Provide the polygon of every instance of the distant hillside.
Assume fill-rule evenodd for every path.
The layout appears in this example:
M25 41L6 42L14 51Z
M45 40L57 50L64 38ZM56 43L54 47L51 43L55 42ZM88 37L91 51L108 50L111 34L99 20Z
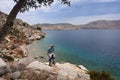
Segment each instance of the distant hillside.
M81 28L77 26L72 24L65 23L51 24L46 23L44 24L37 24L32 26L35 27L41 27L43 31L44 30L77 30Z
M76 25L65 23L51 24L45 23L47 24L38 24L32 26L36 27L40 27L44 30L72 30L85 29L120 29L120 20L97 20L99 21L94 21L84 25Z
M94 21L87 24L81 26L82 29L120 29L120 20L97 20L99 21Z

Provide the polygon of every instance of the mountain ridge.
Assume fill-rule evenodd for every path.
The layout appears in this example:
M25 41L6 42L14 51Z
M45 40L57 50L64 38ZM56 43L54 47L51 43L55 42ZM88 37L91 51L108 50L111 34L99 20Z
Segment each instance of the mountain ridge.
M68 23L58 23L52 24L48 23L38 24L32 25L35 27L40 27L44 30L72 30L87 29L120 29L120 20L96 20L98 21L93 21L89 23L82 25L76 25Z

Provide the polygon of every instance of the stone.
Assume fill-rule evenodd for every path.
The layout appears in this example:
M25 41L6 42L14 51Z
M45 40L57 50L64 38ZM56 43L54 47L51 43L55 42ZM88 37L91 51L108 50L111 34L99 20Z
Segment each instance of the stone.
M0 80L4 80L4 78L0 78Z
M28 50L27 45L21 45L23 46L19 46L23 51L25 55L26 56L27 56Z
M35 61L31 63L25 68L30 69L28 68L33 69L42 70L46 70L45 71L47 70L48 71L52 68L49 66L47 66L42 63L38 61Z
M10 69L5 62L0 58L0 76L1 76L12 71Z
M14 58L12 56L4 55L2 56L3 60L5 60L6 62L10 62L14 61Z
M27 69L28 70L24 70L21 74L21 77L19 78L23 79L34 80L56 80L56 77L55 76L57 75L51 74L48 72L41 70Z
M89 71L82 65L78 65L79 68L85 71Z
M22 63L18 63L14 62L14 63L10 65L11 70L12 72L21 71L25 69L26 65Z
M28 56L23 58L18 61L19 64L23 64L27 66L29 64L33 61L33 57L29 55Z
M10 78L14 80L14 79L18 79L20 77L21 73L20 71L16 71L16 72L10 74Z
M38 59L39 57L40 56L35 56L34 59Z
M0 67L5 66L7 65L0 57Z

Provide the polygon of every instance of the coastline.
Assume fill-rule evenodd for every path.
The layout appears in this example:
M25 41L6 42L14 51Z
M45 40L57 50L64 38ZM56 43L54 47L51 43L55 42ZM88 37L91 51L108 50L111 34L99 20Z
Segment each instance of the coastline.
M17 46L17 48L16 46L14 50L13 48L14 41L9 38L12 37L14 38L12 39L17 39L12 36L6 38L8 41L9 45L7 46L8 48L8 52L10 55L6 54L4 55L10 56L8 57L13 58L13 61L9 61L9 59L7 58L4 59L8 59L6 63L3 58L0 58L0 67L2 70L0 72L0 77L1 75L0 79L5 79L7 80L14 79L12 80L17 79L26 79L30 80L32 79L30 78L37 80L49 80L47 79L52 80L73 80L73 79L77 80L81 79L82 80L90 80L90 77L88 73L87 75L87 71L88 71L85 67L81 66L77 66L73 64L67 63L59 63L57 62L55 66L52 67L48 66L48 62L46 61L39 60L37 59L38 57L42 59L44 59L40 57L42 56L32 56L28 50L28 45L29 45L33 43L27 44L21 43L19 46L19 42ZM11 57L11 52L10 53L11 49L13 52ZM39 39L33 39L35 40L31 42L33 42ZM33 75L36 74L37 76ZM40 78L36 77L39 76ZM36 72L37 70L37 74ZM20 55L17 55L18 54ZM31 78L30 77L31 75Z
M46 37L40 41L37 41L35 42L36 48L35 48L37 52L34 54L38 53L38 56L40 53L38 52L41 52L41 49L45 51L42 51L46 54L47 49L51 43L54 43L55 47L55 50L57 55L56 60L59 62L70 62L70 63L79 65L80 64L84 65L89 71L93 70L101 72L103 71L108 72L111 76L113 78L116 80L119 80L119 72L116 71L119 70L119 66L116 66L118 65L114 63L118 62L118 63L120 62L115 60L119 60L119 56L114 55L113 58L116 56L117 57L113 62L113 60L111 61L110 57L112 58L112 54L111 52L110 56L103 55L107 53L102 53L102 52L97 49L102 49L102 48L99 48L99 45L101 45L102 46L102 44L101 44L98 44L102 42L98 42L100 41L104 41L101 43L105 44L104 46L103 44L103 50L104 48L106 52L106 50L110 50L109 49L109 47L107 47L107 44L111 44L112 47L112 42L113 41L115 40L112 36L110 37L105 36L113 33L113 36L117 33L119 33L119 31L111 30L93 30L72 31L74 30L70 31L45 31L46 35ZM94 35L98 35L98 37L92 37L93 33ZM80 33L79 37L75 36L73 36L78 34ZM91 47L88 47L89 41L90 41L90 45ZM105 41L111 41L111 42L111 43L107 42ZM97 44L92 44L93 41L95 43ZM99 37L99 39L101 40L97 41ZM104 36L103 35L103 34L107 34ZM93 40L92 43L90 40ZM118 44L114 44L113 46L116 45ZM92 47L95 47L94 50ZM116 47L114 50L116 51ZM113 63L114 65L114 66L112 65ZM99 35L102 34L101 36ZM75 41L74 43L72 42ZM111 71L112 68L112 73ZM84 35L85 34L87 35ZM92 36L89 36L90 35ZM108 40L109 39L111 40ZM79 45L80 44L82 45ZM90 50L92 51L89 51ZM94 51L96 52L93 52Z

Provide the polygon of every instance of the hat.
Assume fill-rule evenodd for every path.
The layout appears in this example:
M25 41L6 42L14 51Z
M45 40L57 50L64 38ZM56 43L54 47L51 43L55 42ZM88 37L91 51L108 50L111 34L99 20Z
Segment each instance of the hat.
M50 47L54 47L53 43L52 45L51 43Z

